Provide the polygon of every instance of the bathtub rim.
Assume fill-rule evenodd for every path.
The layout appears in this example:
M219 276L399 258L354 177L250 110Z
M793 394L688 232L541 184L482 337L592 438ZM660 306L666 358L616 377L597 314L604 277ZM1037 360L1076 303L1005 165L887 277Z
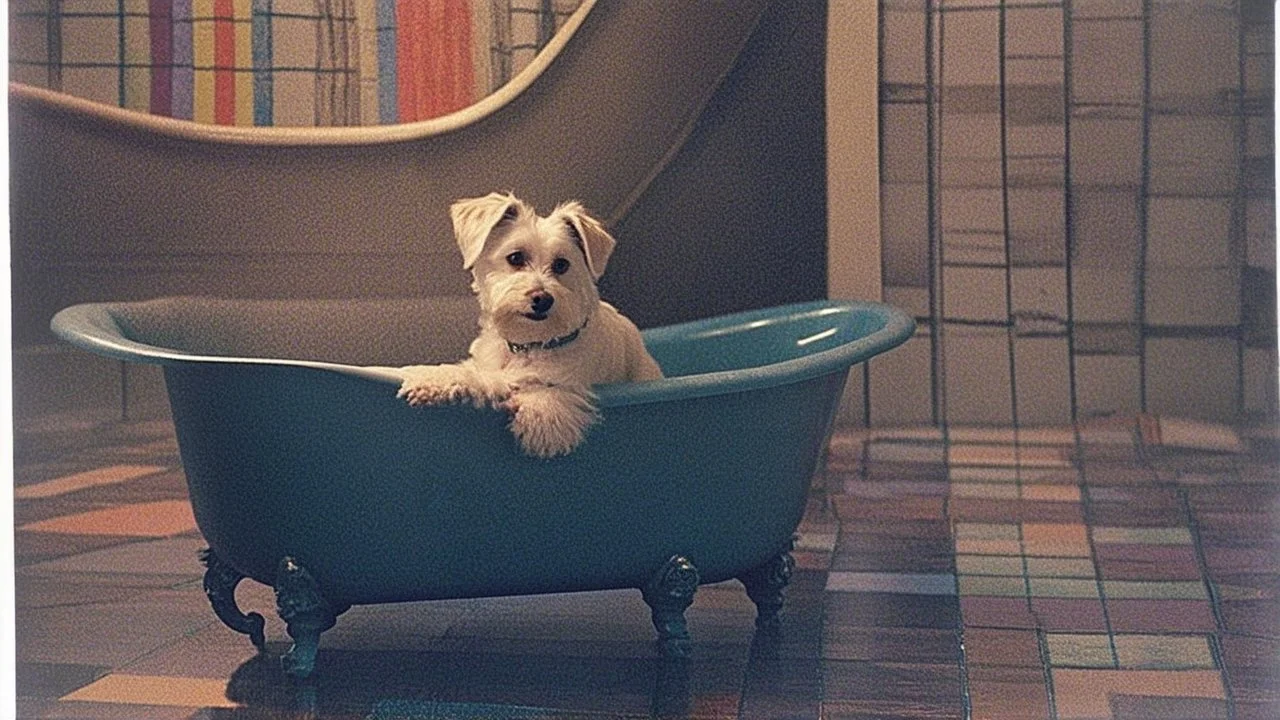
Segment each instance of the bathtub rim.
M453 132L478 123L503 109L526 91L540 79L577 33L596 4L598 0L583 0L550 40L521 71L494 92L460 110L425 120L395 124L330 127L293 126L225 126L162 116L120 107L16 81L8 82L11 101L15 98L39 103L62 111L135 130L187 141L241 145L294 147L379 145L419 140Z
M843 371L906 342L915 332L915 321L900 309L882 302L818 300L733 313L644 330L644 340L661 342L675 338L729 332L750 325L754 327L781 322L799 315L871 314L880 325L878 329L837 346L795 358L760 366L670 377L655 381L605 385L594 388L598 407L606 408L702 398L771 388ZM129 339L112 312L117 308L140 305L146 301L107 303L83 303L67 307L54 315L49 327L57 337L77 347L112 359L128 362L177 367L204 364L288 366L336 373L382 384L399 385L404 377L399 367L363 366L312 360L237 356L207 355L150 345Z

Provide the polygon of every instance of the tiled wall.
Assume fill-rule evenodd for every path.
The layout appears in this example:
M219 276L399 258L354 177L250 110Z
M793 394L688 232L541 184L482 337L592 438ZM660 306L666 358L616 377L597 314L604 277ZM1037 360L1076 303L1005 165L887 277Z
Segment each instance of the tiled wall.
M916 315L921 331L906 347L870 366L865 420L874 425L907 423L1037 425L1143 412L1227 421L1276 412L1273 2L1265 0L881 0L881 158L884 298Z

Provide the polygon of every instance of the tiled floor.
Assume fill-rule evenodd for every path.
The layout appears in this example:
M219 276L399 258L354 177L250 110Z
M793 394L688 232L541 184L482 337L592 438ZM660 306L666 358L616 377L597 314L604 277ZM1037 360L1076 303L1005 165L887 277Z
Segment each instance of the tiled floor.
M288 644L269 589L246 581L239 590L240 606L268 615L268 654L214 620L201 587L200 539L188 506L176 446L165 423L134 423L18 435L16 508L18 707L23 718L578 718L633 717L761 718L985 718L1019 720L1280 718L1280 448L1273 433L1260 433L1227 452L1171 447L1203 435L1147 418L1056 431L838 432L800 531L795 574L780 635L754 635L752 606L736 583L703 587L688 614L696 648L688 661L658 660L647 610L636 591L356 607L323 637L317 675L305 682L286 681L276 661Z

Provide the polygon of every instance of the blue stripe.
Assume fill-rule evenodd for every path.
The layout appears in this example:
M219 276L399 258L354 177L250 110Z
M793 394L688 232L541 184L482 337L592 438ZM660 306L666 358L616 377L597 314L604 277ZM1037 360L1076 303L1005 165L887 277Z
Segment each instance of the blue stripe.
M377 0L377 38L379 121L384 124L391 124L398 122L397 49L396 0Z
M252 15L252 41L254 124L258 126L270 126L274 124L273 109L273 74L272 70L273 56L272 19L272 0L253 0Z
M190 120L193 118L194 99L194 72L192 12L192 0L175 0L173 7L173 55L172 94L172 114L174 118Z

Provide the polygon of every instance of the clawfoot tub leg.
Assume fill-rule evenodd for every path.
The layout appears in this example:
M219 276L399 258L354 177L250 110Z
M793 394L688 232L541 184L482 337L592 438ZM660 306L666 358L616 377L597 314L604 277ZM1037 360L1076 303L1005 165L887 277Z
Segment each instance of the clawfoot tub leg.
M788 548L760 566L749 571L738 578L745 588L748 596L755 604L757 608L756 626L760 629L771 630L780 626L780 612L783 606L785 589L789 582L795 566L795 561Z
M337 616L348 608L332 606L321 594L317 583L308 571L290 557L285 557L278 567L275 587L278 613L286 623L286 630L295 643L281 659L282 667L289 676L300 679L309 676L314 669L320 634L334 626Z
M200 559L206 568L203 580L203 587L217 617L230 628L240 633L247 634L255 647L260 651L265 648L265 618L257 613L244 614L238 606L235 599L235 589L246 576L239 572L224 561L209 548L200 552Z
M644 600L651 610L653 624L658 633L662 653L667 656L682 657L689 655L691 643L684 612L692 603L700 581L699 573L691 561L682 556L676 555L669 559L642 590Z

